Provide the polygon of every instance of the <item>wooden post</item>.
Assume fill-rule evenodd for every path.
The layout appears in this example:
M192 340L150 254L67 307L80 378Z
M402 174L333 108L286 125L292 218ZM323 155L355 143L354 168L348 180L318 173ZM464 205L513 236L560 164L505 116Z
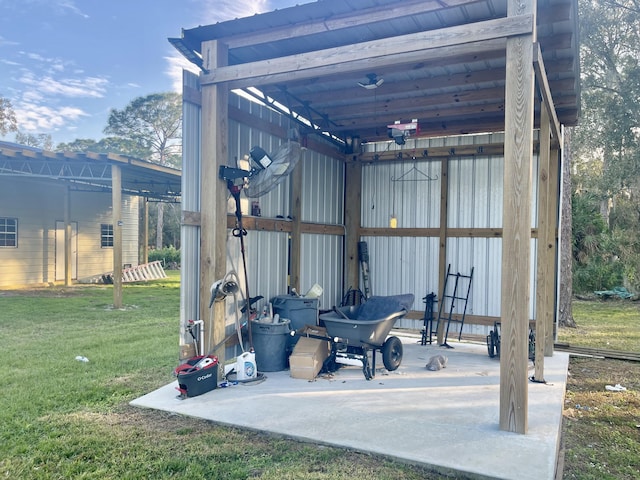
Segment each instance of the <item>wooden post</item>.
M301 242L302 206L301 202L302 196L302 162L298 162L291 174L291 186L290 190L292 211L291 210L292 220L292 230L290 236L291 243L290 246L290 261L289 284L289 288L295 288L298 293L303 294L300 290L301 258Z
M507 39L506 53L504 179L502 263L500 386L500 430L526 434L528 427L528 342L530 291L530 253L531 231L530 198L533 146L534 88L533 47L535 39L535 23L536 1L523 2L519 0L508 0L508 15L533 14L532 34L511 37Z
M119 309L123 307L122 278L123 262L122 247L123 243L122 238L122 192L121 169L118 165L111 165L112 185L113 243L113 286L114 308Z
M548 256L552 253L548 242L549 231L552 227L548 205L550 201L550 122L544 99L541 104L539 165L538 186L538 224L537 257L536 310L535 333L536 338L535 351L535 367L534 380L540 382L544 382L544 362L546 331L548 324L548 317L552 315L553 309L553 302L549 295L548 283L555 284L553 274L549 269Z
M546 242L548 252L546 260L548 264L546 269L550 277L546 285L548 291L546 297L549 303L549 313L546 318L547 322L544 341L545 345L544 352L545 356L553 356L555 338L554 325L556 320L557 302L557 278L558 266L557 257L559 205L559 177L560 167L559 163L560 153L559 146L555 146L551 148L550 153L548 190L549 194L549 200L547 204L548 211L547 216L549 220L549 227ZM562 146L562 139L558 139L558 144Z
M144 197L143 200L144 204L143 211L143 236L142 255L142 259L141 263L144 264L148 263L149 241L149 202L147 197Z
M440 225L439 243L438 286L438 292L441 292L437 302L443 302L445 277L447 270L447 237L448 215L448 172L449 158L446 157L441 160L441 182L440 186L441 190L440 199L440 215L439 219ZM439 324L436 333L438 345L444 344L444 322ZM441 307L438 303L437 308Z
M70 198L70 188L67 186L65 190L64 197L64 266L64 282L65 286L70 286L72 281L72 232L70 208L71 201Z
M226 182L218 177L219 166L228 164L228 87L224 84L210 84L202 87L201 170L200 180L201 184L201 226L199 308L200 319L204 320L205 336L204 353L210 352L212 348L224 339L226 321L223 302L215 302L212 307L214 313L209 315L210 288L215 281L223 278L226 272L227 192ZM227 65L228 59L228 50L226 45L217 41L203 42L202 49L205 69L213 72L218 67ZM220 363L224 363L225 350L223 345L214 352L218 357Z
M346 293L347 288L359 289L359 281L360 277L359 266L358 243L360 239L361 215L361 205L362 163L354 160L346 163L345 176L345 244L345 279L346 283L342 286Z

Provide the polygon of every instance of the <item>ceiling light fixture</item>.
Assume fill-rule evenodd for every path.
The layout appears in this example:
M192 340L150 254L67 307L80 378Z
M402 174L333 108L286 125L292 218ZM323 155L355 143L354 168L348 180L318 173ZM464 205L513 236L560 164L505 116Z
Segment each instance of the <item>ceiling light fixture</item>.
M378 78L376 74L374 73L369 73L368 75L367 73L368 83L366 83L358 82L358 85L365 89L372 90L377 88L383 84L384 83L384 79L382 78Z

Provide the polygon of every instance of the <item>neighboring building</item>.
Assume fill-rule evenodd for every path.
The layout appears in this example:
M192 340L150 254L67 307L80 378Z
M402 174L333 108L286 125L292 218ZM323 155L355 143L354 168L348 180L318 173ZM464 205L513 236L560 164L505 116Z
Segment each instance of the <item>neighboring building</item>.
M139 252L139 205L146 199L175 199L180 193L180 171L112 154L53 153L0 141L0 288L5 287L51 283L65 281L65 221L69 222L71 234L70 262L71 280L87 279L114 270L114 224L112 212L111 165L119 165L122 172L121 224L122 228L122 265L137 265Z

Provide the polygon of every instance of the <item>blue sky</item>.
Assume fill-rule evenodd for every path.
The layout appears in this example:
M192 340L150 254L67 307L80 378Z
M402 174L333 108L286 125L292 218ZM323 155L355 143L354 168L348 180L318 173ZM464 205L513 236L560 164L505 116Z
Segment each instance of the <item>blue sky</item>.
M0 95L12 101L21 133L51 134L54 144L72 141L77 138L100 139L111 108L122 108L135 98L157 92L180 91L181 71L187 64L167 40L168 37L179 37L182 29L224 21L309 2L309 0L0 0ZM14 134L8 134L3 140L14 141Z

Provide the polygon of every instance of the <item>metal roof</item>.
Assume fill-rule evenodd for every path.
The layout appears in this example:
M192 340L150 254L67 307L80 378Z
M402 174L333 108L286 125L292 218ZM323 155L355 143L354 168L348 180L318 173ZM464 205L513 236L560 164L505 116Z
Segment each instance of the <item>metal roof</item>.
M300 55L315 52L319 56L342 55L349 46L353 48L354 61L337 62L313 76L296 75L305 65L294 65L290 75L267 75L254 79L253 85L273 99L285 105L341 138L357 134L363 141L379 140L387 135L386 125L415 118L419 120L421 135L429 136L503 130L504 126L505 57L505 38L475 42L475 48L425 57L419 55L431 46L420 38L437 39L440 31L458 35L462 44L466 25L507 18L507 0L331 0L320 0L315 2L257 15L184 30L180 39L169 39L187 58L202 66L202 42L217 40L228 45L228 65L242 67L259 62L298 61ZM538 40L559 122L569 126L576 125L579 115L579 68L577 22L577 0L538 0L537 23ZM416 37L415 55L408 51L386 56L384 51L386 44L392 50L398 39ZM385 82L376 89L364 89L358 83L368 83L368 73ZM238 83L230 79L229 87L248 87L247 81ZM424 32L433 32L432 36L418 37Z
M143 196L153 200L168 201L177 201L181 193L181 171L130 157L109 153L98 153L54 152L17 145L0 142L0 177L18 177L47 179L68 182L74 190L95 191L111 191L111 165L121 166L122 191L129 194Z

